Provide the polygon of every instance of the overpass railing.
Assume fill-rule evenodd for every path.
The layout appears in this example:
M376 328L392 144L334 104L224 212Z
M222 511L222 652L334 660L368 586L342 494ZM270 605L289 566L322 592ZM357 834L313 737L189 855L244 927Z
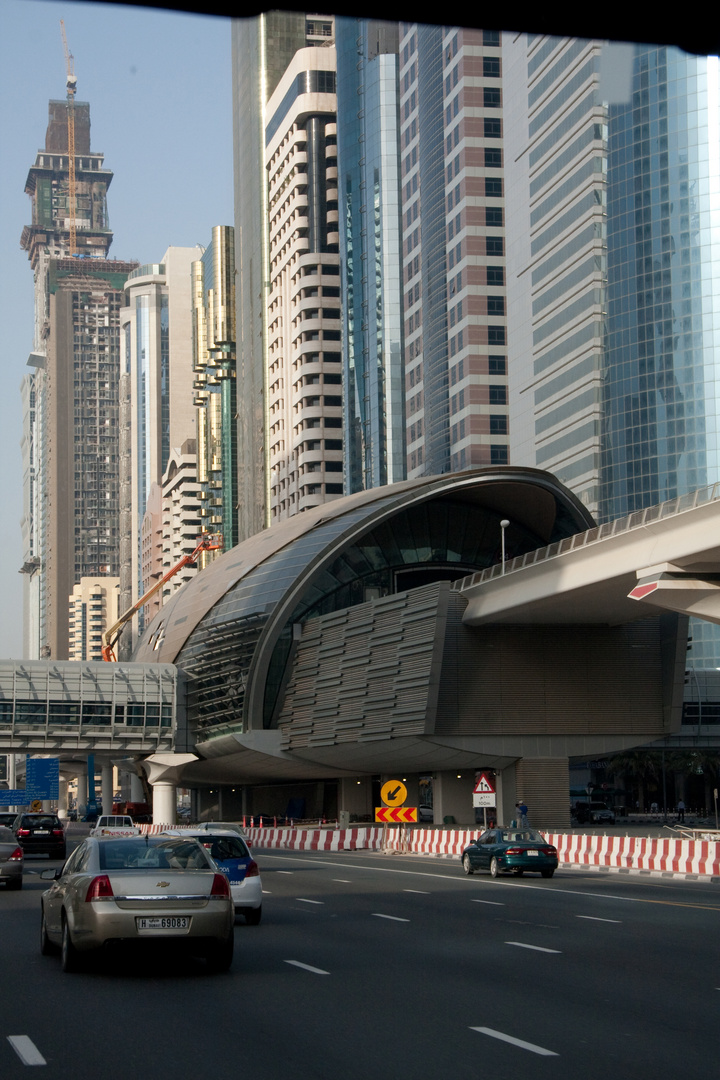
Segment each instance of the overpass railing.
M460 592L471 587L548 560L570 551L585 547L613 536L619 535L662 519L694 509L699 506L720 500L720 484L714 484L650 507L632 513L626 517L620 518L516 557L503 563L498 563L453 582L451 588Z

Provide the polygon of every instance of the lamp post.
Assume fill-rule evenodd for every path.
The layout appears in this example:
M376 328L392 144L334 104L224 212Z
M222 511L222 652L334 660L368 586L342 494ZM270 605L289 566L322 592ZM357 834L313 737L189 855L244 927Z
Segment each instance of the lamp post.
M500 521L501 535L501 574L505 575L505 531L511 522L507 519L503 519Z

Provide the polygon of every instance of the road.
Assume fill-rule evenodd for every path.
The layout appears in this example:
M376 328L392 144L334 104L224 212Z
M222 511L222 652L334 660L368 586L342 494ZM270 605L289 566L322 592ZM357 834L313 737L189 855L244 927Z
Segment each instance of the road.
M243 1079L248 1080L410 1080L555 1078L559 1080L665 1076L702 1080L718 1073L720 889L717 885L560 870L553 879L465 877L458 861L364 853L318 854L257 851L265 889L263 922L258 928L237 924L235 962L229 974L210 976L199 959L170 963L163 956L121 956L76 975L62 975L57 958L42 958L38 946L40 871L49 865L40 858L26 860L26 883L22 893L0 893L0 1078L10 1080L27 1075L28 1043L11 1044L9 1037L24 1036L46 1063L39 1075L59 1080L82 1080L109 1074L151 1080Z

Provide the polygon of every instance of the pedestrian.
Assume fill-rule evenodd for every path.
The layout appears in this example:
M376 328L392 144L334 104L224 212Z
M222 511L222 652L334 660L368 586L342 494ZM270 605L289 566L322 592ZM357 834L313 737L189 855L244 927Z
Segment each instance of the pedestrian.
M522 801L515 804L517 812L518 826L521 828L528 828L528 820L527 816L528 812L528 806Z
M677 821L680 823L684 823L685 819L685 804L682 799L677 802Z

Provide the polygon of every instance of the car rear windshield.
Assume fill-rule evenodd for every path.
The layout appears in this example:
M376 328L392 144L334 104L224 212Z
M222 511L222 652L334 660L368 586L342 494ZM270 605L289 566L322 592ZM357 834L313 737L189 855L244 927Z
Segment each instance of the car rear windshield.
M220 861L232 859L241 859L250 857L249 849L239 836L210 836L198 838L205 849L209 851L213 859Z
M517 842L521 841L528 842L544 842L545 838L535 830L529 829L527 830L508 830L502 832L500 838L502 842Z
M170 870L213 869L202 846L195 840L153 840L153 838L144 837L100 842L99 848L99 869L108 871L126 869L166 869Z
M22 827L27 828L52 828L58 826L59 820L54 816L49 815L45 816L23 817Z

